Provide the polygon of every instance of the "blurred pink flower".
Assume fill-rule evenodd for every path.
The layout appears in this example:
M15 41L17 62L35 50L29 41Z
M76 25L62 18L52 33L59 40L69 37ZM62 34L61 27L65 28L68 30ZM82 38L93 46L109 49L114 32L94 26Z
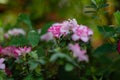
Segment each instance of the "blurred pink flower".
M79 61L84 61L88 62L88 56L84 53L86 53L86 50L81 50L81 49L78 43L74 44L69 44L69 48L73 53L74 57L77 57Z
M77 19L69 19L69 26L72 28L74 28L78 26L78 24L76 20Z
M117 44L117 50L120 55L120 39Z
M22 55L26 55L27 52L28 54L31 50L31 47L28 47L24 46L26 47L21 48L23 47L16 48L14 51L15 54L18 54L18 56Z
M64 36L70 33L69 28L70 30L69 22L67 21L63 21L61 24L60 32L62 36L63 34Z
M60 29L62 25L58 23L56 23L52 25L48 30L48 32L51 32L52 33L54 37L60 38L61 35L60 30Z
M40 39L42 40L49 41L53 39L54 38L52 33L51 32L47 32L47 33L41 36Z
M79 39L85 42L87 42L92 34L93 34L93 31L87 27L83 25L79 25L81 26L77 27L73 30L74 34L72 35L72 39L75 41L79 40Z
M5 39L8 39L10 37L8 33L5 33L4 36Z
M61 23L56 23L51 26L48 30L48 32L51 32L52 33L54 37L61 38L59 37L64 36L70 33L74 34L72 36L72 38L73 41L81 40L85 42L87 42L90 38L90 37L93 33L93 31L86 26L77 24L77 23L76 19L70 19L66 21L64 21Z
M17 49L15 46L9 46L7 47L6 47L1 50L1 54L13 57L16 57L14 58L18 57L18 54L14 53L14 50Z
M6 60L4 58L0 58L0 69L5 69L5 64L3 62Z
M25 35L26 34L24 30L19 28L13 28L15 29L8 30L8 32L4 34L4 36L6 39L10 37L11 36L17 36L21 34L21 35Z
M2 50L2 49L1 45L0 48L0 54Z
M48 32L52 32L53 36L59 38L61 38L59 37L63 35L64 36L70 33L70 30L72 30L72 28L76 27L78 25L76 20L75 19L71 20L69 19L68 21L64 21L61 23L56 23L51 26L48 30Z

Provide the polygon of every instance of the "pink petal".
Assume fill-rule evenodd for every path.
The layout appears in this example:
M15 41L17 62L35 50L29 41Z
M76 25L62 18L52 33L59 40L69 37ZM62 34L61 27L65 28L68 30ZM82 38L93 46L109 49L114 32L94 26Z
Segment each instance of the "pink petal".
M31 47L28 47L26 51L26 53L29 53L31 51Z
M40 37L41 39L42 40L49 41L53 39L53 34L50 32L49 32L45 34Z
M82 55L79 57L79 61L84 61L88 62L89 60L87 55Z
M87 42L89 39L89 37L85 36L80 37L81 40L85 42Z
M4 58L0 58L0 64L4 62L6 60Z
M5 69L5 64L0 64L0 69Z
M79 40L80 38L78 35L74 34L72 36L72 40L75 41Z

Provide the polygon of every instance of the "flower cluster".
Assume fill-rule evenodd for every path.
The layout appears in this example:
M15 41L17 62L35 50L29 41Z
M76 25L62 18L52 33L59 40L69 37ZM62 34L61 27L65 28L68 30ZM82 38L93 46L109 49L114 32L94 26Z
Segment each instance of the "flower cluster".
M91 35L93 35L93 31L86 26L84 25L79 25L75 19L70 20L70 18L68 21L64 21L61 23L55 23L49 28L47 33L42 36L41 35L41 40L45 40L47 41L51 40L55 38L59 38L57 39L61 38L62 35L64 39L65 38L66 38L65 36L70 34L71 36L70 35L71 39L76 43L74 44L69 43L68 48L69 46L69 48L73 53L74 57L77 57L79 61L84 61L88 62L88 56L86 54L86 50L82 50L78 42L77 44L76 41L81 40L79 41L88 42L89 40Z
M88 62L88 56L84 53L86 53L86 50L82 50L78 43L74 44L69 44L69 48L74 54L73 53L74 57L77 57L79 61L84 61Z
M71 33L73 35L71 37L73 41L82 40L83 42L87 42L92 34L93 34L93 31L86 26L77 24L77 22L74 18L73 20L64 21L61 23L56 23L51 26L48 30L48 32L51 32L54 37L59 38L62 36L66 36L66 35Z
M26 79L28 75L31 75L31 77L33 77L33 79L31 80L35 80L34 78L38 77L42 77L40 76L42 75L38 76L38 74L41 74L44 76L44 74L48 74L47 73L43 71L43 72L40 70L47 70L49 71L49 65L52 67L54 68L55 72L54 70L55 73L50 73L50 75L53 74L52 75L56 74L56 71L58 71L59 70L59 66L66 67L64 68L74 65L73 68L78 67L79 67L79 63L78 65L77 62L82 62L82 61L86 62L90 62L89 57L87 54L87 46L89 42L90 38L93 34L93 32L91 29L84 25L79 25L75 19L70 20L69 18L69 20L61 22L62 23L55 23L52 25L46 30L46 28L43 28L43 32L39 28L38 32L35 30L30 30L26 36L26 32L22 29L18 28L13 28L15 29L8 30L8 32L4 34L5 38L3 42L4 43L0 43L0 71L4 72L7 77L5 78L12 78L16 80L18 80L19 77L24 77L21 79ZM55 66L55 68L54 67L54 65L51 66L49 63L55 64L53 62L57 63L58 66ZM45 32L44 31L48 31L43 35L40 35ZM44 78L43 76L44 80L51 78ZM46 66L47 67L42 67L42 66ZM25 41L25 42L23 41L24 39ZM31 74L35 75L33 76ZM40 41L39 39L40 36ZM66 62L68 63L63 63ZM17 73L18 75L15 74ZM47 40L47 44L46 42ZM70 62L70 66L69 64Z
M30 52L31 51L31 47L18 47L18 48L14 46L9 46L4 48L0 47L0 54L3 55L12 57L17 58L21 55L25 55L25 54Z

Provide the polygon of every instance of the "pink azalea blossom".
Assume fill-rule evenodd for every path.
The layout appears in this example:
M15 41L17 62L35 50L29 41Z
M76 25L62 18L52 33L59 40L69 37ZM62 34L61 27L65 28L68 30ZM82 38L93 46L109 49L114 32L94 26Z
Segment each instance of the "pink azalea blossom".
M5 39L8 39L10 37L8 33L5 33L4 36Z
M21 48L23 47L20 47L14 50L14 53L17 54L18 54L18 56L22 55L26 55L27 52L28 54L31 50L31 47L28 47L24 46L26 47Z
M73 53L74 57L77 57L79 61L84 61L88 62L88 56L84 53L86 53L86 50L82 50L79 45L78 43L74 44L69 44L69 48Z
M62 36L66 36L67 34L72 33L73 34L72 37L73 42L74 41L81 40L85 42L89 42L87 41L91 38L90 37L93 33L93 31L86 26L82 25L79 25L76 20L77 19L69 19L68 21L64 21L61 23L56 23L51 26L48 30L48 32L51 32L52 33L54 37L59 38Z
M52 32L53 36L57 38L61 38L59 37L63 35L64 36L70 33L70 30L72 30L72 28L76 27L78 25L76 20L75 19L71 20L69 19L68 21L64 21L61 23L56 23L51 26L48 30L48 32Z
M68 21L64 21L60 24L62 25L60 29L61 35L65 35L64 36L70 33L70 26Z
M73 20L69 19L69 26L72 28L74 28L78 26L78 24L76 20L77 19L71 19Z
M1 45L0 48L0 54L2 50L2 49Z
M3 62L6 60L4 58L0 58L0 69L5 69L5 64Z
M79 39L85 42L87 42L89 39L91 37L89 36L93 34L92 30L91 30L87 27L83 25L78 26L80 27L76 27L76 28L73 32L75 33L72 35L72 39L75 41L79 40Z
M51 32L47 32L47 33L41 36L40 39L42 40L49 41L54 39L52 38L54 38L52 33Z
M62 25L58 23L56 23L52 25L48 30L49 33L50 31L53 35L54 36L57 38L59 38L61 36L60 29Z
M8 32L4 34L5 39L6 38L9 38L11 36L17 36L21 34L21 35L25 35L26 34L24 30L19 28L15 28L11 30L8 30Z
M18 54L14 53L14 50L17 49L15 46L9 46L7 47L6 47L1 50L1 54L13 57L18 57Z

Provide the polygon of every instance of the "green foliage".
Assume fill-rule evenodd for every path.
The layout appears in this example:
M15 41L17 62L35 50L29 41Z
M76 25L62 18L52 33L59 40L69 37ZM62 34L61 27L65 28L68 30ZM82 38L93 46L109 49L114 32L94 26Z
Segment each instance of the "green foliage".
M71 64L67 63L65 66L65 70L68 71L72 71L74 68L75 67Z
M0 42L4 40L4 31L2 27L0 27Z
M21 35L21 36L12 37L12 38L9 43L9 45L18 46L23 46L28 45L28 39L27 41L26 37Z
M28 15L24 14L20 14L18 18L17 23L23 22L28 25L29 28L32 29L32 24L30 19Z
M120 28L116 26L116 25L112 26L108 25L104 26L102 24L97 26L98 31L99 31L104 38L104 43L102 44L98 47L93 50L90 43L85 43L81 41L75 41L71 40L71 34L67 36L63 37L65 36L60 37L60 39L54 38L54 40L47 42L40 40L41 35L45 34L50 26L54 23L52 22L47 23L42 27L41 32L41 34L37 34L39 33L33 29L31 21L29 16L25 14L20 14L17 21L16 25L14 26L11 25L6 28L6 30L17 26L18 24L18 27L24 27L27 25L29 29L28 28L26 32L28 32L26 36L13 36L8 39L4 40L2 40L4 44L2 44L4 47L13 45L17 47L27 46L31 46L32 50L32 51L24 55L20 55L19 57L15 58L2 55L0 55L0 57L3 57L7 60L3 63L5 63L7 68L12 72L12 76L8 76L1 71L0 74L0 80L4 80L5 78L8 80L20 80L18 79L27 80L119 80L120 68L120 63L119 65L120 60L118 54L116 54L117 41L119 40L120 36ZM43 22L50 18L48 16L49 13L45 14L44 15L44 11L46 12L50 10L51 11L50 14L55 15L52 17L59 15L55 11L61 11L62 14L66 17L68 17L64 14L67 10L68 12L68 16L72 15L76 15L74 16L77 17L76 13L72 14L76 11L72 9L76 9L78 12L81 12L80 8L83 7L82 1L74 0L62 0L58 1L54 0L50 1L40 0L34 0L36 1L31 1L29 2L30 6L33 6L33 8L29 8L29 9L34 11L29 15L32 17L34 23L37 23L37 19ZM91 13L97 18L102 18L101 16L102 14L107 12L105 9L108 5L105 0L91 0L92 4L86 7L93 9L91 10L86 11L87 13ZM87 63L81 61L77 61L77 59L74 55L69 49L68 47L69 43L79 43L81 47L81 49L86 49L88 54L89 54L89 62ZM114 14L114 15L118 26L120 25L120 13L119 11ZM50 5L54 8L53 12L49 7L45 7L46 5L50 6ZM37 4L39 4L45 8L43 8L37 7L36 3ZM86 21L85 15L82 20L84 22ZM0 36L2 33L2 37L1 40L3 37L3 33L4 32L0 31ZM20 24L22 24L22 23L26 24L25 26ZM77 4L82 4L78 7ZM113 40L115 41L111 41L111 37ZM73 6L70 7L69 5L73 5ZM65 7L67 9L64 9L64 5ZM93 47L94 45L94 40L93 42ZM75 7L73 4L76 4ZM80 13L79 15L82 17ZM38 25L40 24L36 24L34 25ZM45 15L42 17L40 16ZM59 10L58 9L59 6Z
M28 36L28 40L31 46L34 47L38 45L39 41L39 36L38 32L34 31L36 30L31 30L30 32L29 30Z
M42 35L46 33L48 29L53 23L54 22L50 22L46 24L42 27L41 34Z
M28 69L32 70L36 69L38 65L38 63L37 62L33 60L29 60L28 63L30 66L30 68Z
M120 12L118 11L114 13L115 19L117 25L120 26Z
M116 49L114 45L112 44L106 43L100 46L96 49L95 48L94 55L97 56L103 55L108 53L109 54L116 51Z
M29 53L30 56L35 59L38 59L38 55L37 55L36 51L33 51Z
M106 38L114 37L115 33L115 28L114 27L106 26L97 26L99 32Z
M6 76L4 71L2 70L0 70L0 80L4 80Z
M33 80L33 78L31 74L30 74L23 79L25 80Z

